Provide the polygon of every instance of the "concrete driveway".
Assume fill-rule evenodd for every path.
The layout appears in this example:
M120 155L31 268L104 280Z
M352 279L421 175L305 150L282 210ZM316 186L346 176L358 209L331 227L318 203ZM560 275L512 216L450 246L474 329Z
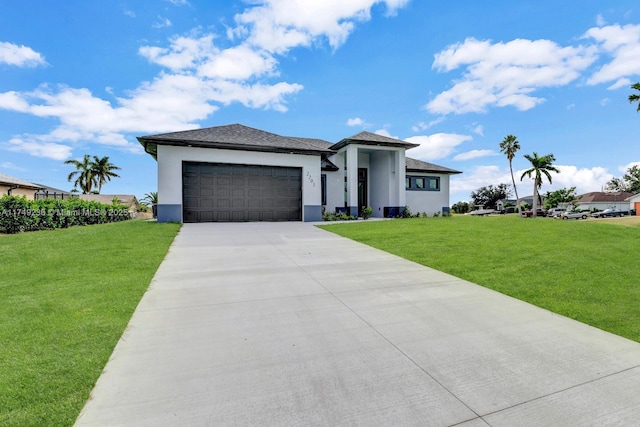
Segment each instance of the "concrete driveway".
M457 426L640 426L640 345L423 266L337 236L304 223L247 223L243 224L185 224L155 276L75 425L80 426L201 426L270 425Z

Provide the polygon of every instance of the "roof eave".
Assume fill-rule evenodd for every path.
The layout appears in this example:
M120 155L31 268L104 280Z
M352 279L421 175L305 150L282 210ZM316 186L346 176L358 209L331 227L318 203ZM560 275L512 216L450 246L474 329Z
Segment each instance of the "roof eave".
M269 152L295 154L312 155L326 155L335 153L331 150L317 149L306 149L286 147L272 147L256 145L237 144L201 141L192 141L165 139L161 140L143 137L138 137L139 142L142 144L146 152L157 158L157 145L164 145L186 147L191 147L208 148L262 152Z
M371 146L385 146L389 147L411 149L420 145L406 142L401 142L397 143L376 141L371 141L348 139L348 138L342 140L328 148L335 151L336 151L342 148L347 145L354 144L364 145Z
M452 175L458 174L462 174L464 172L453 170L428 170L424 169L406 168L407 173L408 172L423 173L434 173Z

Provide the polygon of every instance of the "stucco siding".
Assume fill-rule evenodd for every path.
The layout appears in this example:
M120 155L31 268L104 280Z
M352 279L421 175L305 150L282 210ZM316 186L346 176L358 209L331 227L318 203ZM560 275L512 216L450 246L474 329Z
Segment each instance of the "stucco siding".
M321 205L320 156L232 150L225 150L195 147L186 147L164 146L160 145L158 149L157 157L158 165L158 198L159 210L164 205L171 206L182 205L182 162L187 161L236 164L293 167L302 167L302 186L303 218L310 220L311 216L304 212L306 206L310 206L314 213L312 216L316 216L317 207Z
M322 171L321 173L326 175L327 180L326 183L326 205L324 205L326 212L334 212L336 207L344 207L345 190L344 177L344 154L338 154L330 157L328 159L340 169L337 171Z
M435 212L442 212L442 207L449 207L449 196L450 184L449 175L425 173L408 172L407 176L440 177L440 191L424 191L406 190L406 206L410 209L413 214L426 212L429 216L433 216Z
M19 197L24 196L29 200L33 200L36 189L20 188L13 188L10 195ZM5 185L0 185L0 197L8 194L10 187Z

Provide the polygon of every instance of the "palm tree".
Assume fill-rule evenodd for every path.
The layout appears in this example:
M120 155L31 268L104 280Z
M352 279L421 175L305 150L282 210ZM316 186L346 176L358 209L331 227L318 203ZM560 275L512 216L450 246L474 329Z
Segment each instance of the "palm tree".
M637 109L638 112L640 112L640 94L632 94L630 95L629 95L628 99L630 103L638 102ZM640 91L640 82L632 85L631 88Z
M512 181L516 197L516 206L518 210L518 214L520 214L520 207L519 198L515 181L513 173L512 162L516 152L520 149L520 145L518 140L516 136L510 134L506 136L500 144L500 151L507 156L509 163Z
M119 170L122 169L109 162L109 157L107 156L100 158L93 156L93 160L91 170L96 182L98 186L98 193L100 193L102 186L113 177L117 178L120 176L113 172L115 170Z
M540 157L535 151L532 156L527 154L523 156L531 163L532 167L524 172L521 177L521 181L526 176L530 177L534 174L534 184L533 207L532 215L535 217L537 212L537 205L539 197L539 192L537 191L541 188L543 175L546 176L550 184L553 182L549 172L552 171L557 173L561 172L557 168L553 166L553 162L556 160L554 155L550 154Z
M93 164L90 159L90 155L84 155L83 159L82 161L76 160L69 160L65 161L65 164L71 164L76 167L76 171L71 172L68 176L68 180L70 183L75 176L74 189L78 187L80 188L83 194L91 193L93 186L98 184L94 173Z

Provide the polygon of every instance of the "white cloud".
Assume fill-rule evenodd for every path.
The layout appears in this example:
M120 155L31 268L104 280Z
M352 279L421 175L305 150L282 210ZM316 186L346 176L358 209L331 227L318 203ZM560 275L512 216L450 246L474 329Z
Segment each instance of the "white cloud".
M172 22L167 18L165 18L158 16L158 21L152 25L152 27L158 29L170 27L172 26Z
M640 161L636 161L638 162L631 162L623 166L620 166L618 167L618 171L622 172L624 175L627 171L627 170L634 166L640 166Z
M15 44L7 42L0 42L0 64L4 63L5 64L21 67L35 67L47 64L43 56L29 47L22 45L19 46Z
M599 27L605 26L606 25L606 21L602 15L600 14L599 13L596 17L596 25Z
M481 187L491 185L497 185L501 183L511 184L511 177L509 172L501 170L498 166L492 165L484 165L482 166L477 166L461 175L454 175L451 177L450 188L452 192L463 192L470 193ZM519 189L519 193L521 196L521 192Z
M28 170L26 169L16 165L10 162L2 162L4 163L0 163L0 168L7 170L13 170L23 172Z
M631 86L631 80L627 78L619 78L615 83L608 87L607 86L607 90L614 90L622 87L626 87Z
M484 129L482 125L475 125L474 123L474 127L470 130L475 133L481 136L484 136Z
M611 101L612 100L608 98L604 98L600 101L600 105L604 107L604 106L608 105Z
M199 67L198 74L204 77L237 80L246 80L256 76L269 75L277 75L275 70L277 62L273 56L262 51L253 50L246 46L242 45L221 51Z
M488 107L493 106L501 107L512 106L520 110L528 110L543 102L544 98L537 97L532 94L541 88L566 85L579 77L580 73L596 60L596 49L592 47L562 47L549 40L535 40L517 39L505 43L501 42L495 43L468 38L462 43L452 45L435 55L433 68L440 72L448 72L464 66L465 70L461 79L456 81L452 88L439 94L425 106L429 112L441 114L476 112L485 112Z
M56 160L64 160L70 158L73 148L67 145L43 141L41 137L36 136L32 139L26 136L27 139L17 137L10 139L6 147L10 151L26 153L33 156L39 157L50 158Z
M170 46L165 48L154 46L143 46L139 48L139 54L146 58L151 62L169 69L173 71L177 71L196 68L196 65L214 56L217 52L213 44L214 35L208 34L201 37L196 37L178 36L170 39Z
M173 4L177 6L182 6L191 4L187 1L189 0L166 0Z
M465 142L472 140L473 137L466 135L441 133L437 133L432 135L413 136L405 139L405 141L421 145L410 150L409 155L414 158L425 161L434 161L448 156L455 151L456 147Z
M132 17L130 18L135 18L136 16L135 12L129 9L127 9L125 8L123 12L125 16Z
M606 168L599 167L585 168L579 168L575 166L567 165L555 165L561 172L558 174L552 173L552 186L546 180L542 191L552 191L563 188L576 187L576 193L579 194L596 191L601 191L608 181L615 177L608 172Z
M376 134L396 139L401 139L397 136L394 136L389 133L389 131L383 128L375 131L373 132Z
M472 150L467 152L456 155L453 159L455 161L461 161L468 160L485 157L498 155L499 154L492 150Z
M248 40L250 44L274 53L283 53L294 47L301 46L310 46L315 39L326 38L332 48L336 49L344 43L355 27L355 23L369 20L371 9L375 4L385 4L389 15L406 4L409 0L324 0L320 2L310 1L270 0L263 0L256 5L235 16L236 22L241 29L234 30L233 34L249 32Z
M600 50L612 57L612 61L604 65L588 79L587 84L593 85L603 83L615 81L613 87L620 87L620 79L640 75L640 69L637 67L640 62L640 24L636 25L631 24L622 26L616 24L604 27L592 28L587 31L583 37L586 39L592 39L596 41Z
M412 131L418 133L416 132L424 131L444 121L446 117L447 116L441 116L427 123L423 122L422 121L413 126L412 127Z
M354 117L356 118L349 118L346 123L347 126L354 127L366 127L371 125L364 120L359 117Z

